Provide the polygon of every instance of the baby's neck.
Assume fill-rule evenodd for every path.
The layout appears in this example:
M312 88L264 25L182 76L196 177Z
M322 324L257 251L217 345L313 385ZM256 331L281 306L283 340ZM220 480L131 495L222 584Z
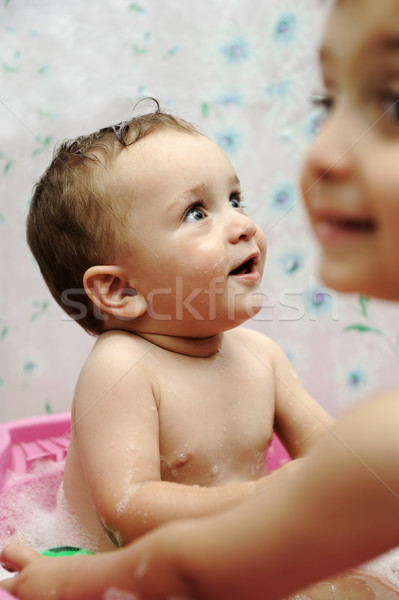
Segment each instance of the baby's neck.
M221 349L223 337L223 332L210 337L202 338L194 338L173 336L151 333L136 333L136 334L163 349L189 356L200 358L206 358L214 355Z

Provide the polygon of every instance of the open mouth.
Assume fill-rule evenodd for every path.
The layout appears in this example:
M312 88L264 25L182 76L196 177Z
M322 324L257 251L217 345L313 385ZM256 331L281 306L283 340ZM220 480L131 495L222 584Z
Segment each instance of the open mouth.
M233 276L251 274L253 271L254 266L256 261L255 257L252 257L231 271L231 272L228 274Z

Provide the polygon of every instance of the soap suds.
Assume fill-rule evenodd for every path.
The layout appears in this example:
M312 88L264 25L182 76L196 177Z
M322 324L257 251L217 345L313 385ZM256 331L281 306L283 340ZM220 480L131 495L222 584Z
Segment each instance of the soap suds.
M384 577L399 588L399 547L398 547L361 566L364 570L371 572Z
M0 495L0 543L1 547L12 541L28 546L38 551L59 546L69 546L85 548L96 551L97 545L92 537L87 534L70 508L65 498L62 482L62 471L58 463L47 461L38 461L30 471L29 475L35 475L29 481L27 477L16 478L14 485Z
M128 487L128 488L124 493L121 499L117 504L116 506L116 510L118 515L119 516L125 512L128 503L130 499L133 495L138 489L140 487L147 482L141 482L139 483L133 484Z

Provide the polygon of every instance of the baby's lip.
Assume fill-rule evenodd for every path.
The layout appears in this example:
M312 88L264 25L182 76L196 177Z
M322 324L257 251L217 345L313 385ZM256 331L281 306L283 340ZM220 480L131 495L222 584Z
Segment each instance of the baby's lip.
M229 273L229 275L235 276L248 274L252 272L254 268L257 264L259 260L260 254L259 249L250 254L243 260L234 267Z

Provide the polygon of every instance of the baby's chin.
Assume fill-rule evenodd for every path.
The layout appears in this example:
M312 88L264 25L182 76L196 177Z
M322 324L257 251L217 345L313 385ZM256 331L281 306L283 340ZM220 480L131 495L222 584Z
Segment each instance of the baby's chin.
M253 318L258 315L264 306L264 301L265 299L264 294L260 286L257 286L246 299L245 308L239 311L237 310L234 316L236 321L243 323Z
M264 295L261 288L260 287L254 291L251 297L252 302L251 307L252 315L248 318L252 318L256 316L262 310L264 302Z

